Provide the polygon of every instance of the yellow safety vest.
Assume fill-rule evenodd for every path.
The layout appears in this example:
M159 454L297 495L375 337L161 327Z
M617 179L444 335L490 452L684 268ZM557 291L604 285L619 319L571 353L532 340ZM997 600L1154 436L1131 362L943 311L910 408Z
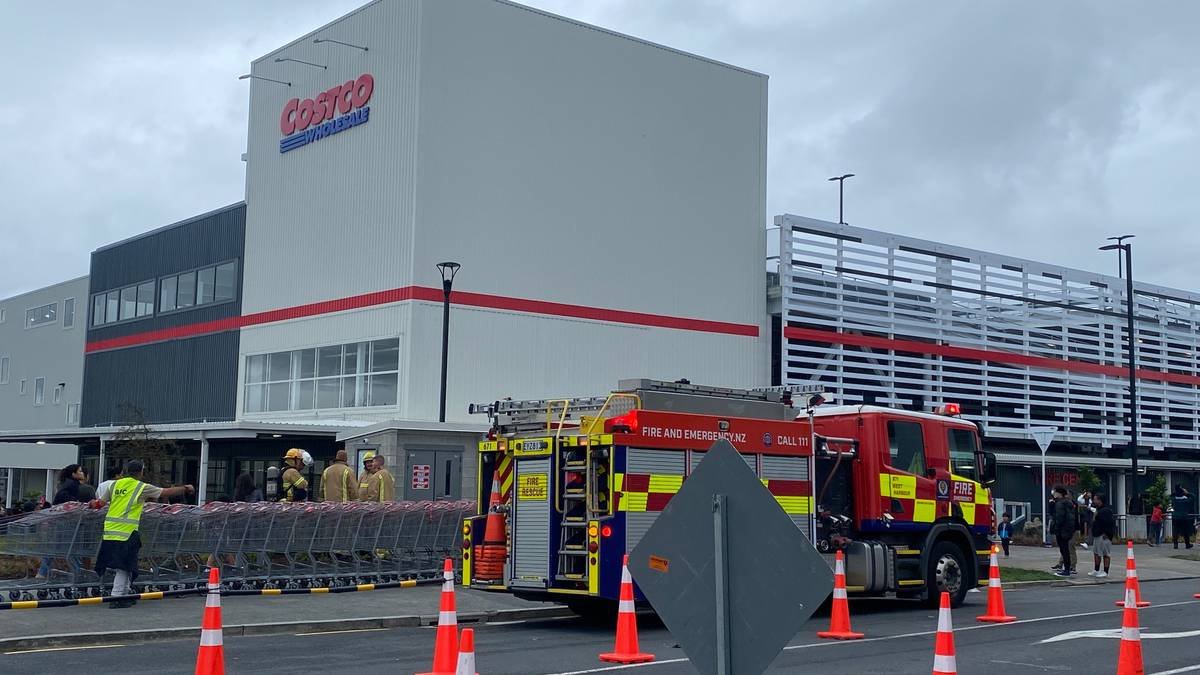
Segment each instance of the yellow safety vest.
M111 497L104 523L103 539L110 541L127 541L138 528L144 505L140 498L147 484L131 477L125 477L116 481L112 486Z

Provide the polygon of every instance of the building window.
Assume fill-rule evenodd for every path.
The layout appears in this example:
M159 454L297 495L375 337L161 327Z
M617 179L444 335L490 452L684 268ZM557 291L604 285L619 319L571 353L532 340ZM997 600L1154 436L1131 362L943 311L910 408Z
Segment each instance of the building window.
M71 425L79 423L79 411L80 403L72 403L67 405L66 412L66 424Z
M196 276L195 272L189 272L178 276L177 299L177 308L181 309L193 306L195 303L195 288Z
M27 391L27 379L21 379L19 383L19 395L24 396Z
M248 413L316 410L397 405L398 395L399 339L387 339L249 356L246 360L243 410Z
M35 379L34 394L33 406L39 406L44 404L45 377L40 377Z
M75 302L75 298L68 298L63 301L63 328L65 329L72 328L74 324Z
M152 316L154 312L154 305L155 281L142 282L137 286L136 295L136 317Z
M6 356L2 356L0 359L0 384L8 384L9 380L10 357Z
M176 309L177 277L172 276L161 280L160 291L160 301L159 310L163 312L170 311Z
M0 323L4 323L6 320L6 308L0 307Z
M63 385L60 384L55 386L53 390L53 405L60 405L62 400Z
M237 296L238 268L238 261L235 260L162 278L160 282L160 292L159 311L170 311L234 300Z
M121 289L120 294L120 314L119 319L124 320L136 318L136 286L132 286Z
M33 308L27 309L26 316L26 327L29 328L55 323L57 320L57 302Z
M103 325L105 317L105 294L98 294L93 296L92 319L91 325L96 326Z

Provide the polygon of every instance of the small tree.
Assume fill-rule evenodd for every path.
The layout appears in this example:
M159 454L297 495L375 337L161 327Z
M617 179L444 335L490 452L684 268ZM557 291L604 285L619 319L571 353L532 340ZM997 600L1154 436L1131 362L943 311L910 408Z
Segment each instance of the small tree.
M1152 485L1145 490L1145 494L1147 505L1151 508L1156 505L1160 506L1164 511L1170 506L1170 500L1166 486L1165 475L1159 474Z
M1080 467L1077 472L1079 492L1090 492L1094 493L1101 487L1102 483L1100 479L1092 468L1088 467Z
M170 478L170 470L173 462L181 458L179 446L172 440L163 438L149 427L142 409L130 403L122 403L119 409L122 426L111 442L112 451L110 455L121 467L127 460L136 459L143 461L146 472L146 480L153 484L164 485Z

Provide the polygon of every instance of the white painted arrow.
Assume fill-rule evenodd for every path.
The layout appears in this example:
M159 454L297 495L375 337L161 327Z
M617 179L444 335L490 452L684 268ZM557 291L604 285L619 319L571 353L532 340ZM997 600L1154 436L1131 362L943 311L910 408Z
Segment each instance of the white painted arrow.
M1073 631L1042 640L1040 644L1050 643L1085 638L1100 638L1119 639L1122 633L1121 629L1103 629L1099 630ZM1200 629L1182 632L1168 633L1151 633L1141 632L1140 639L1172 639L1194 637L1200 636Z

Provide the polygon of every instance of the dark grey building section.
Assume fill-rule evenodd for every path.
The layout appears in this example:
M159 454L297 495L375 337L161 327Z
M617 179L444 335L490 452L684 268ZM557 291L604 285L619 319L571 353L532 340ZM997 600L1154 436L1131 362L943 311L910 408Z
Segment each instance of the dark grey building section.
M141 410L149 423L234 420L239 336L236 330L203 335L198 326L241 315L242 266L245 242L245 203L238 203L98 249L92 253L90 290L86 311L88 329L81 414L82 427L123 423L122 409L127 403Z
M222 333L87 354L85 361L85 385L82 409L84 426L122 425L129 421L122 416L122 404L132 404L141 410L148 423L172 423L234 420L235 409L239 332L231 331Z

